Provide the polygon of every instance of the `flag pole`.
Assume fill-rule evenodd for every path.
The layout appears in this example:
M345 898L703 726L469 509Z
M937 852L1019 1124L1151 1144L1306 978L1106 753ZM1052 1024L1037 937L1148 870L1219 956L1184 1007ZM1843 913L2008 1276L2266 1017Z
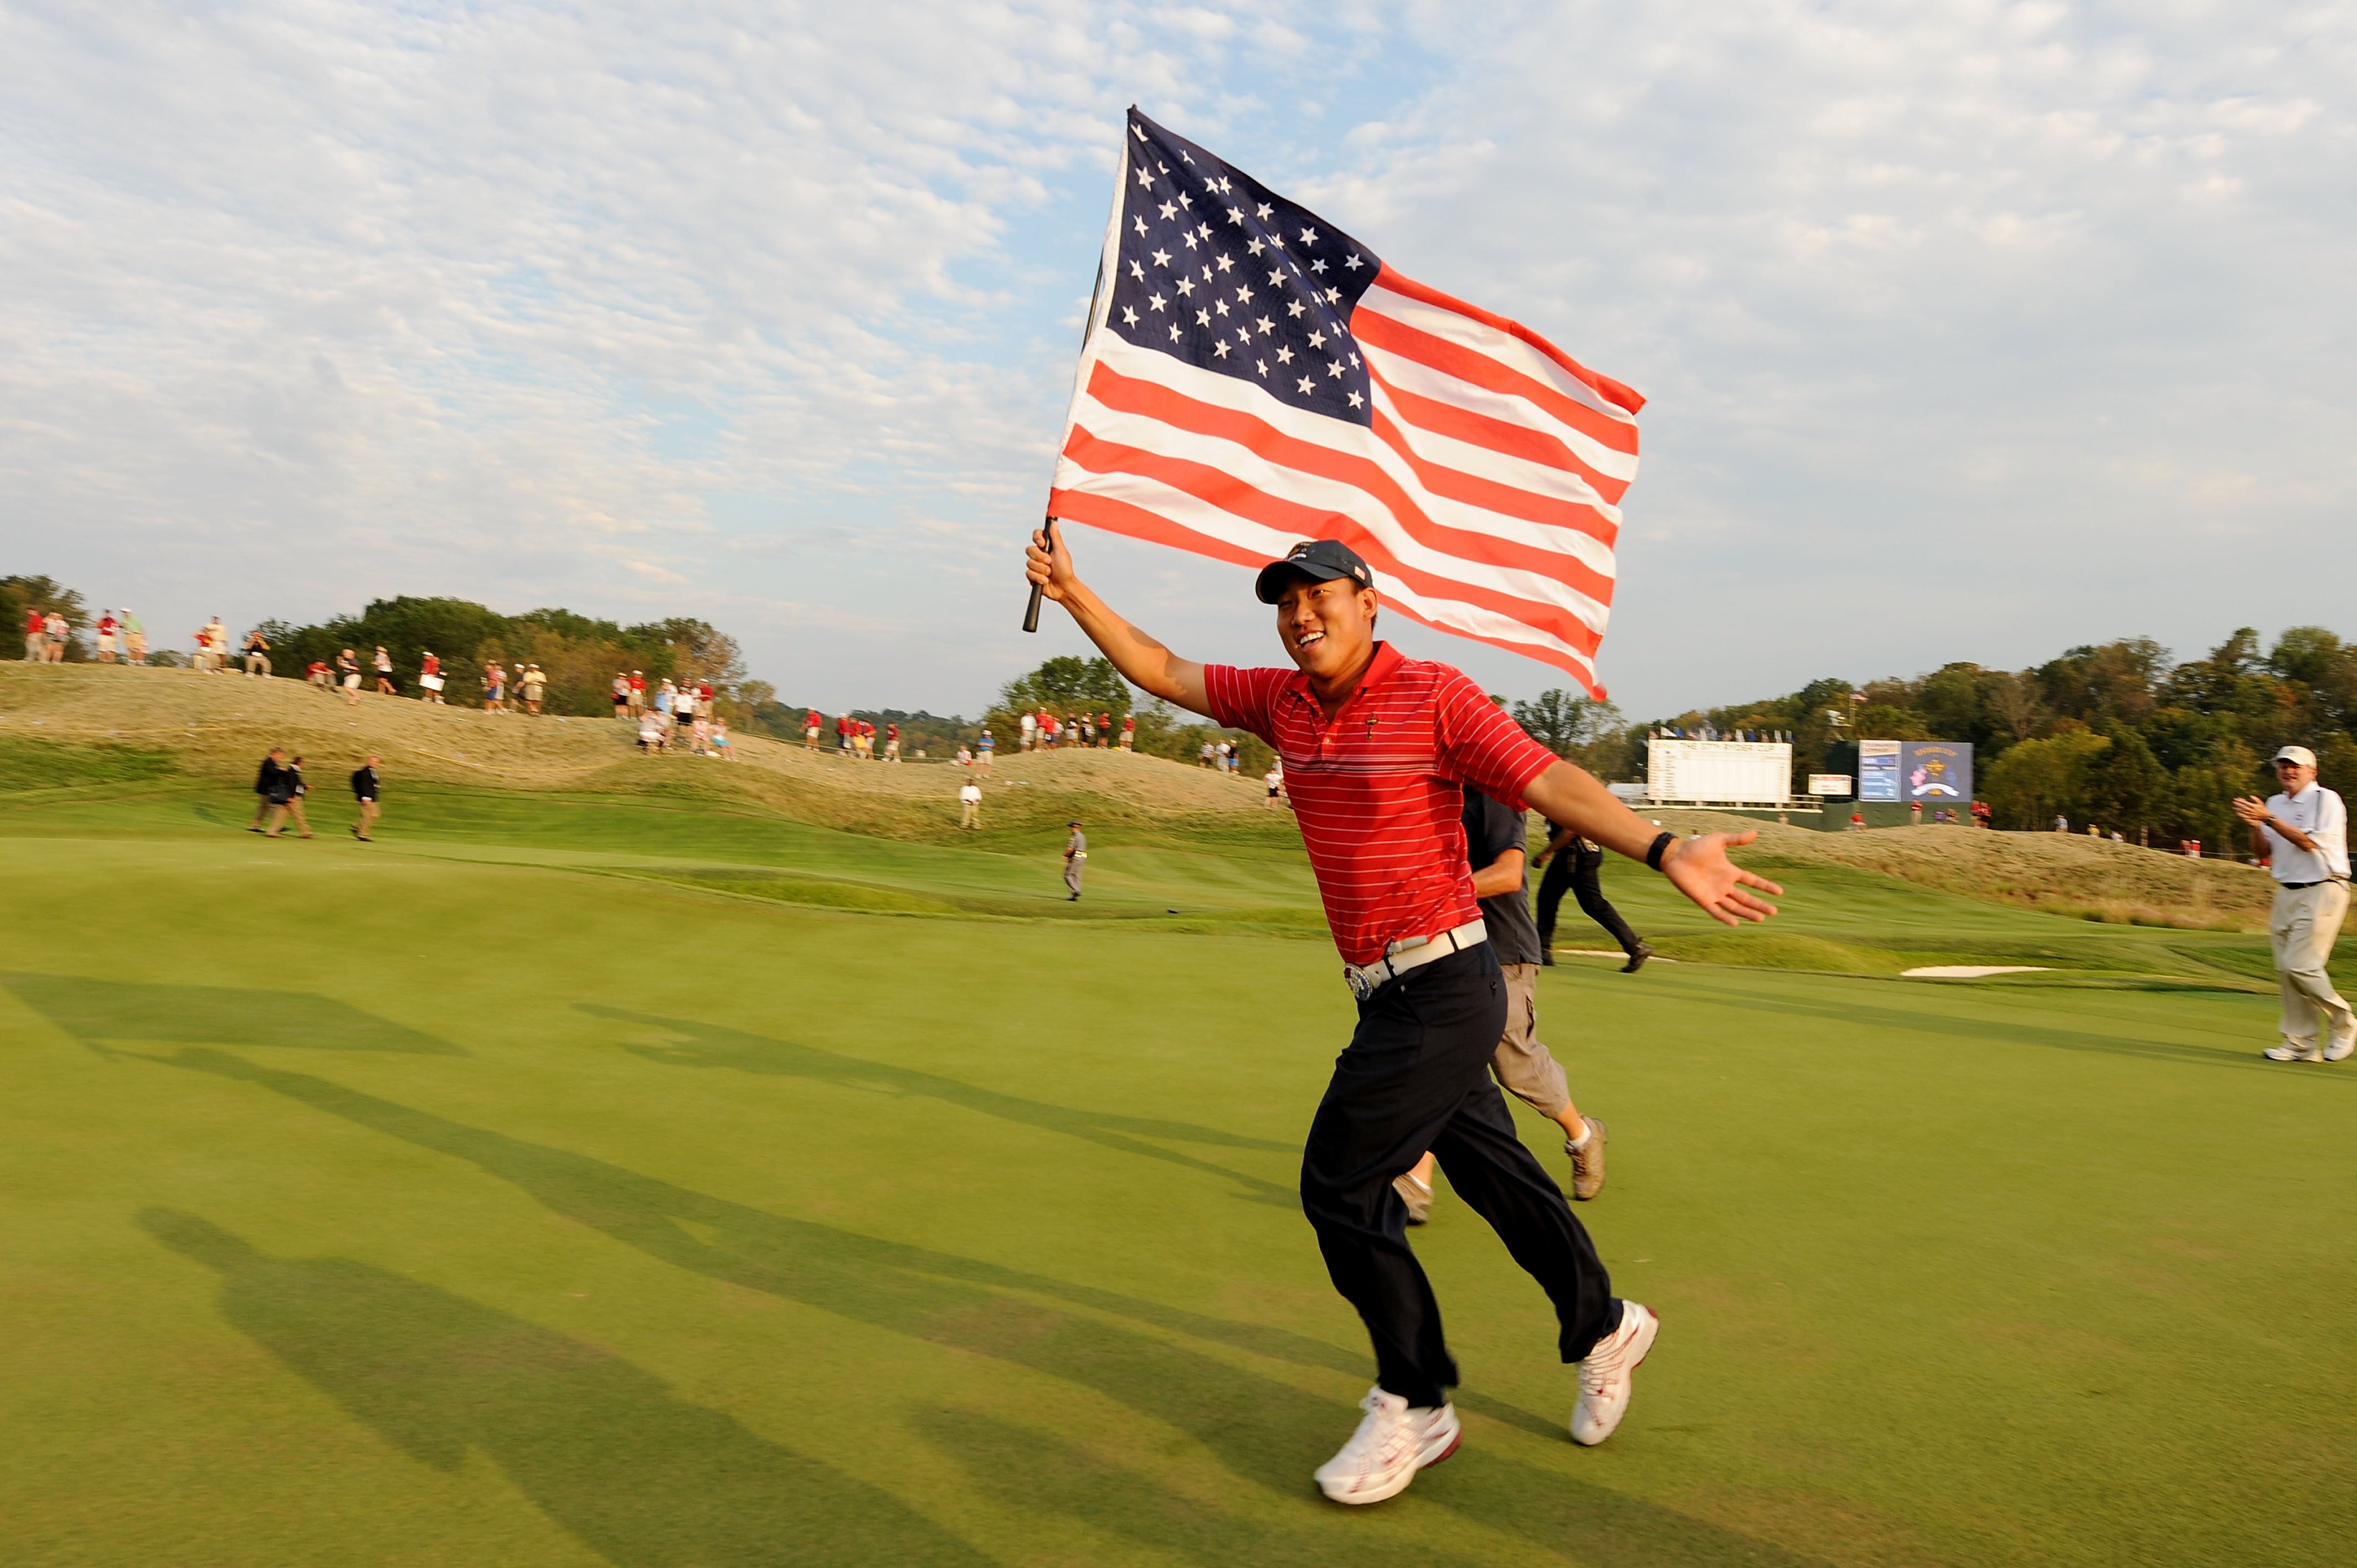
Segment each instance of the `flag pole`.
M1107 297L1103 286L1110 260L1115 255L1130 156L1128 124L1125 117L1121 157L1117 162L1114 188L1103 243L1099 258L1088 312L1084 321L1071 405L1075 411L1086 387L1092 359L1090 349L1098 326L1098 309ZM1021 630L1036 634L1043 598L1043 585L1034 583L1031 586ZM1052 555L1055 546L1055 526L1059 520L1051 510L1045 517L1042 532L1047 539L1047 552ZM1065 429L1069 433L1072 421L1069 410Z

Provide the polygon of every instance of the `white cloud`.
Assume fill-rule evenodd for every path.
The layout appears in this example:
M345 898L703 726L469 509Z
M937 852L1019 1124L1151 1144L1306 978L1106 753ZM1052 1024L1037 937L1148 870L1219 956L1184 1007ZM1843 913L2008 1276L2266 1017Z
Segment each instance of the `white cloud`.
M2085 638L2148 629L2169 640L2334 614L2357 552L2346 372L2357 15L2341 7L1707 5L1458 8L1092 5L378 7L282 0L221 9L18 4L0 13L0 534L9 563L171 613L318 616L395 591L722 619L788 695L966 707L1051 641L1006 635L1020 605L1009 555L1042 496L1121 108L1133 99L1349 228L1394 265L1530 323L1652 397L1605 673L1640 710L1960 657L2027 658ZM1262 652L1258 614L1189 600L1242 591L1233 571L1090 539L1116 585ZM2226 554L2277 530L2307 540L2313 568L2275 583ZM1545 671L1430 637L1500 690L1534 690Z

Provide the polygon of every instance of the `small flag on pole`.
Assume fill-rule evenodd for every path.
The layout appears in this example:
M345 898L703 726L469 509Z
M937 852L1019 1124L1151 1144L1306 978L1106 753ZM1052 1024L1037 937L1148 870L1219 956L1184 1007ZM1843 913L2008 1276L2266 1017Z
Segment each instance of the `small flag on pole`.
M1612 601L1620 499L1636 475L1638 394L1585 368L1531 330L1400 275L1361 243L1132 109L1103 264L1048 510L1052 516L1255 567L1307 537L1340 537L1374 567L1386 604L1426 624L1562 668L1601 699L1593 664Z

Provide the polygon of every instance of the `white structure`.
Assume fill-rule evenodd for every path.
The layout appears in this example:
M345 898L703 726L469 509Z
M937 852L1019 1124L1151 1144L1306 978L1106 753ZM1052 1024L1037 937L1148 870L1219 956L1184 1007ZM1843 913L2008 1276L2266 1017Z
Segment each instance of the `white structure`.
M1652 802L1782 807L1791 802L1792 745L1788 742L1746 741L1711 741L1654 738L1649 742L1646 798Z

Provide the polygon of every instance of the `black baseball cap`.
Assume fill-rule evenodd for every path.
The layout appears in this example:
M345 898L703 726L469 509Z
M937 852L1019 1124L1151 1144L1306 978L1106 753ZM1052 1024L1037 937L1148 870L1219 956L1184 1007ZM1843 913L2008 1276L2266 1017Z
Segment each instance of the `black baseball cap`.
M1351 578L1362 587L1373 587L1372 573L1364 561L1345 544L1334 540L1305 541L1293 545L1283 559L1265 566L1256 579L1256 596L1265 604L1277 604L1288 575L1298 575L1318 582Z

